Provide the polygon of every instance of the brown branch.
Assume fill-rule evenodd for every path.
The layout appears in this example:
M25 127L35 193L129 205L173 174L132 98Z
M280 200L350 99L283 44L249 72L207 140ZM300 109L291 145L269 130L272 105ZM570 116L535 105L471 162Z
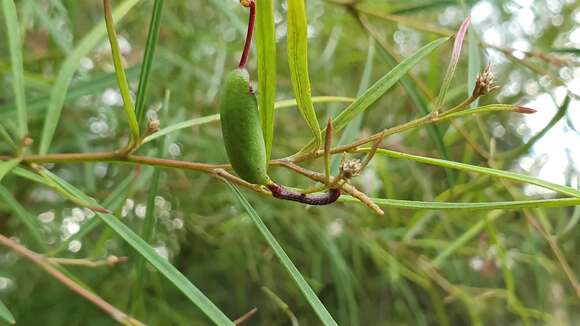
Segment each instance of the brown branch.
M128 261L128 257L109 256L105 259L100 260L80 259L65 258L51 257L44 258L49 262L54 264L63 265L76 266L93 268L102 267L111 267L115 265L123 263Z
M145 324L131 317L122 311L107 302L100 297L79 285L57 269L41 255L30 250L15 241L0 234L0 245L4 246L13 251L26 258L45 270L60 282L104 311L119 323L129 325L144 326Z

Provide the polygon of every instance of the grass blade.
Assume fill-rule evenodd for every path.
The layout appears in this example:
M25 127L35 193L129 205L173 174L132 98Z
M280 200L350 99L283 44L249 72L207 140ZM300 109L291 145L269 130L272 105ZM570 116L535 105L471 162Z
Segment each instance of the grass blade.
M260 116L266 149L268 162L270 160L274 135L274 119L276 92L276 42L273 0L261 0L256 3L257 8L256 19L256 42L258 62L258 99Z
M163 258L148 244L115 216L108 214L97 212L97 216L103 221L118 235L142 256L184 294L199 308L217 325L233 325L230 319L218 308L196 287L182 274L176 268ZM59 182L64 188L81 201L90 203L94 206L104 210L104 208L100 206L91 198L67 182L57 176L46 171L53 178Z
M310 149L318 148L322 142L322 138L321 131L311 98L311 90L308 69L308 57L307 52L308 48L307 27L307 21L304 0L288 0L287 22L288 30L288 57L293 90L298 103L298 107L303 117L306 121L314 136L314 141Z
M0 318L2 318L2 319L10 324L15 324L16 322L13 315L12 314L0 299Z
M580 198L568 198L539 200L517 201L489 202L474 203L452 202L435 202L415 201L391 199L371 198L371 200L379 206L421 210L425 209L430 210L440 210L444 211L453 210L469 211L474 210L516 209L531 208L556 207L568 207L580 205ZM340 201L347 202L360 202L359 200L349 196L341 196Z
M357 96L361 96L370 84L371 76L374 66L373 62L375 57L375 40L373 37L369 37L367 56L357 95ZM338 142L337 146L345 145L355 140L358 135L359 135L363 118L362 114L349 123L344 132L341 136ZM333 156L331 164L331 173L334 175L338 173L340 160L339 156Z
M33 239L38 244L39 248L45 249L46 245L40 232L42 228L38 221L36 217L29 213L16 199L8 189L1 185L0 186L0 197L3 203L5 203L19 220L28 228Z
M469 26L470 25L471 17L468 16L463 22L460 27L455 37L451 60L449 64L441 87L440 92L435 103L434 110L440 110L444 105L446 96L457 67L461 53L463 42Z
M228 185L238 200L270 246L274 252L303 294L324 325L338 325L335 321L309 285L272 234L256 212L237 187L227 182Z
M125 113L126 113L131 133L132 141L133 144L138 144L140 137L139 123L135 112L135 108L132 101L127 80L123 66L115 28L111 10L109 0L103 0L106 27L111 47L112 56L118 83L124 105Z
M6 129L1 123L0 126L0 136L8 146L9 145L15 152L18 151L18 147Z
M0 184L5 175L6 175L13 169L21 162L21 158L18 158L7 161L0 162Z
M112 74L105 74L96 76L91 79L77 83L69 89L64 98L63 104L87 95L91 95L98 94L107 88L114 87L116 84L116 76L113 72ZM29 119L33 119L40 113L47 109L48 104L50 100L50 96L39 96L28 100L27 107L29 115ZM5 106L0 106L0 119L5 119L11 117L16 106L12 103L10 103ZM136 65L126 70L126 72L129 79L136 79L139 73L140 65Z
M424 58L434 50L440 46L450 38L447 37L436 40L426 45L417 51L411 56L407 58L391 70L371 87L353 103L338 115L333 121L333 126L337 132L348 126L348 123L375 103L393 86L408 72ZM312 150L314 143L311 141L305 148L300 151L302 153Z
M158 194L160 180L161 170L160 168L154 168L154 170L150 185L146 205L146 212L141 234L142 239L147 243L151 243L154 233L155 226L157 219L155 215L155 199ZM136 274L136 279L135 284L132 290L131 308L133 312L145 308L144 295L145 273L146 264L144 257L139 257L135 266ZM161 158L165 156L168 141L167 137L161 140L158 144L157 152L156 156ZM165 95L164 106L164 121L168 114L170 99L170 93L168 90Z
M11 0L2 0L2 7L5 17L6 31L8 38L8 46L9 44L12 72L12 84L16 103L17 115L18 137L21 141L28 133L26 103L24 81L22 42L17 12L14 2Z
M442 167L455 169L467 172L471 172L505 179L523 183L531 184L555 191L559 193L564 194L578 198L580 198L580 190L569 187L556 184L533 177L513 172L499 170L491 168L476 166L468 164L444 160L408 154L384 149L377 149L377 155L387 156L389 157L408 160ZM371 150L370 148L366 148L359 151L367 152Z
M49 150L51 144L60 118L67 92L75 72L79 66L81 58L87 56L89 52L101 42L106 37L106 25L102 23L93 28L81 41L69 55L63 63L61 67L56 81L52 89L42 133L39 150L40 154L46 154ZM117 7L113 12L113 20L117 22L121 20L140 0L126 0Z
M145 47L144 57L139 80L139 84L136 97L136 114L139 124L141 125L145 116L145 104L146 96L153 64L153 60L158 41L163 8L165 0L155 0L153 7L147 40Z
M430 114L431 110L429 106L430 100L418 89L416 81L408 76L405 76L400 79L400 85L404 88L410 99L421 114L424 115ZM359 17L357 17L360 24L380 46L382 56L391 66L395 67L400 61L395 57L394 53L382 39L381 35L364 20ZM437 125L428 125L427 130L430 138L431 138L440 154L445 159L449 159L449 154L444 142L441 130ZM449 184L454 184L455 180L455 175L451 172L446 172Z
M480 73L482 64L481 61L481 54L479 49L477 36L473 27L471 31L468 35L468 51L469 55L468 62L468 71L467 82L468 80L467 97L471 96L473 91L475 87L476 80L476 76ZM478 105L479 99L476 99L471 105L471 107L477 107Z
M214 114L203 117L196 118L180 122L164 128L157 132L144 138L143 144L149 142L158 138L182 129L204 124L221 120L219 114ZM355 99L347 97L323 96L312 98L313 102L318 103L343 102L348 103L352 103ZM283 100L275 103L275 109L284 108L288 108L297 105L296 100Z

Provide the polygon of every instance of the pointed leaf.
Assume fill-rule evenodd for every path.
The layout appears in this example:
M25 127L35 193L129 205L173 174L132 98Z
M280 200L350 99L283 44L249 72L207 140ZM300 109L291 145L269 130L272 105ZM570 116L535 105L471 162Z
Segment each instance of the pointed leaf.
M350 121L373 105L392 87L406 74L423 59L450 38L447 37L436 40L422 47L411 56L407 58L391 70L378 81L374 84L361 96L353 103L339 114L333 121L334 130L339 131L346 127ZM314 149L314 143L312 140L301 152L306 152Z
M21 140L28 134L27 119L27 113L25 93L22 50L22 41L16 8L13 0L2 0L2 7L5 19L6 31L8 38L8 46L9 44L12 72L12 85L16 103L18 132L18 136Z
M13 169L21 162L21 158L18 158L7 161L0 161L0 184L5 175L6 175Z
M274 107L276 96L276 42L273 0L261 0L256 2L256 43L258 58L258 99L260 116L266 149L267 159L269 162L273 142L274 132Z
M155 0L153 7L147 40L144 55L143 62L140 74L138 90L137 92L135 109L139 124L143 124L143 120L145 116L145 102L154 58L159 36L163 8L165 0Z
M12 314L0 299L0 318L1 318L10 324L15 324L16 322L13 315Z
M124 105L125 113L127 117L130 129L133 144L138 144L140 137L140 129L132 99L130 93L129 87L123 66L115 28L111 10L109 0L103 0L106 26L114 65L118 83Z
M298 103L298 107L303 117L306 121L314 136L314 140L312 148L318 148L322 141L321 131L311 98L311 90L308 69L308 56L307 52L308 48L307 26L307 21L304 0L288 0L287 22L288 30L288 57L293 90Z
M160 256L156 251L133 231L113 215L96 212L97 216L103 221L126 242L142 256L185 295L199 308L217 325L234 325L230 319L218 308L196 287L182 274L172 265L165 259ZM91 198L79 190L69 183L55 175L52 175L64 188L79 199L103 210L104 208L99 205Z
M463 22L460 27L455 37L454 46L452 52L452 57L449 64L438 96L435 104L434 109L437 110L441 109L445 101L446 96L452 80L454 76L456 68L458 64L461 53L463 42L472 18L468 16Z
M87 56L106 36L106 27L104 22L92 29L81 41L69 55L62 64L55 83L52 89L42 133L40 144L40 154L45 154L48 152L58 125L66 95L74 74L79 66L81 58ZM140 0L126 0L117 7L113 12L113 20L118 23Z
M336 323L330 314L296 267L292 262L283 249L272 234L254 209L236 186L228 182L226 182L253 222L259 230L282 264L316 313L321 321L324 325L338 325Z

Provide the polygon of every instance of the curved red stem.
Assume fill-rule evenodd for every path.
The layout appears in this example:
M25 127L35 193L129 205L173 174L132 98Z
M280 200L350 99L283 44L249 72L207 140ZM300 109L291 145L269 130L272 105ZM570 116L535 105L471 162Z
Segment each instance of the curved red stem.
M280 199L298 202L310 205L318 205L318 206L331 204L338 200L341 194L340 189L334 188L329 189L327 193L323 194L302 194L291 190L283 186L273 183L267 186L272 193L273 197Z
M253 0L249 1L250 14L247 33L243 52L239 64L239 68L245 68L248 58L252 41L255 23L256 9L255 1Z

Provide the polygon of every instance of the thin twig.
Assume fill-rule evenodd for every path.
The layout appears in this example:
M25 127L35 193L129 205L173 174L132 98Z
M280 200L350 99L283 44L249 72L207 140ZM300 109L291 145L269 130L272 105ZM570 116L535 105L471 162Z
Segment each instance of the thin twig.
M256 313L258 310L257 308L253 308L248 312L234 321L235 326L236 325L239 325L247 321L253 317Z
M67 258L49 257L44 258L51 263L60 265L64 265L86 267L92 268L103 267L111 267L115 265L123 263L128 261L128 257L109 256L105 259L100 260L80 259Z
M145 324L131 317L122 311L107 302L98 296L84 288L57 269L41 255L32 251L15 241L0 234L0 244L28 259L42 268L63 284L97 306L108 314L119 323L127 325L144 326Z

